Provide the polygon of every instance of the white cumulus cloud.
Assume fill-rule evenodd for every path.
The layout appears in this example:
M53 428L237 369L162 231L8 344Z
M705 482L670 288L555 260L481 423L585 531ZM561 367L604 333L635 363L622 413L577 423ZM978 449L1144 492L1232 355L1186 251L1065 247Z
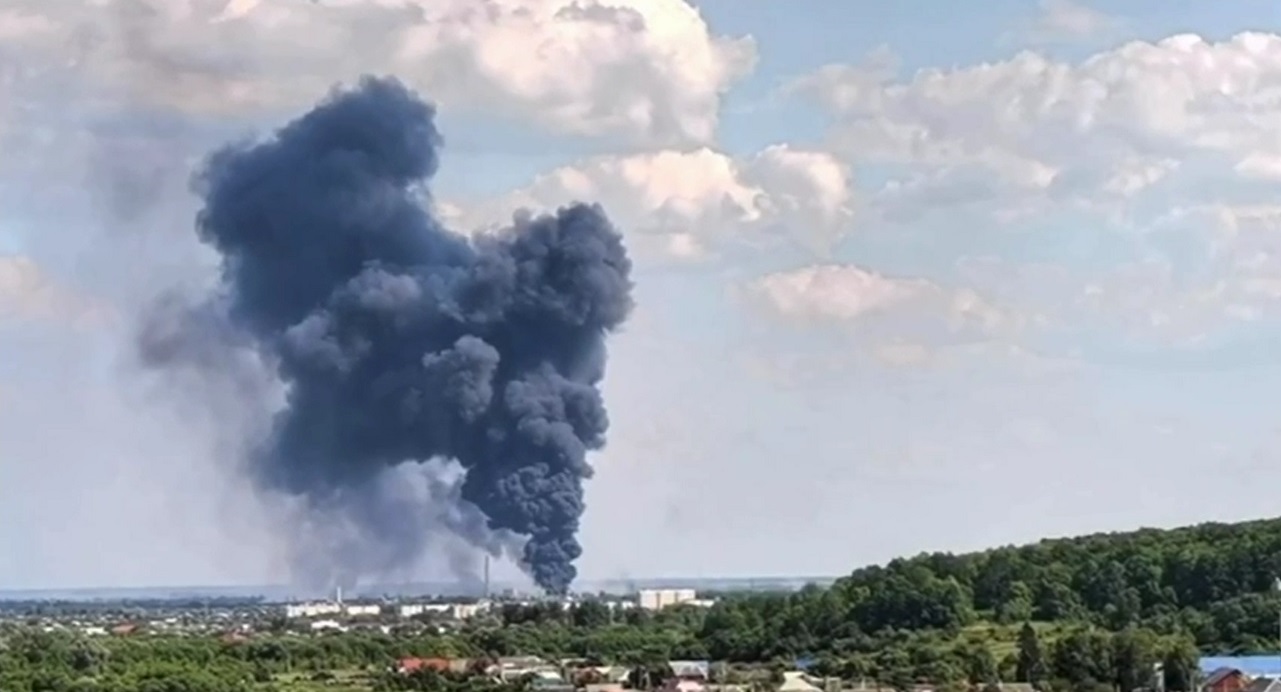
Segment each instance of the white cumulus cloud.
M844 328L878 350L894 349L898 351L988 340L1010 334L1019 327L1018 317L998 307L971 289L947 287L923 278L890 276L852 264L816 264L768 274L750 283L745 293L767 315L788 321Z
M919 279L905 279L888 277L853 265L815 265L795 270L769 274L758 280L754 288L776 314L790 318L850 320L936 294L938 290L932 283Z
M949 68L926 68L904 76L883 56L864 65L828 65L792 83L791 89L818 102L830 116L829 146L850 165L873 164L887 172L885 184L867 194L867 226L908 229L948 228L992 236L1038 226L1053 228L1058 237L1028 242L1037 245L1069 245L1112 267L1096 278L1074 273L1070 282L1056 283L1056 268L1031 282L1013 260L991 270L1009 272L1010 300L1062 324L1090 325L1186 341L1238 323L1281 312L1281 300L1260 287L1281 284L1281 263L1274 260L1263 211L1275 205L1274 184L1281 170L1281 35L1248 31L1217 42L1187 33L1152 41L1130 41L1071 63L1026 50L1000 61ZM1046 2L1046 17L1084 30L1091 22L1083 7ZM1233 234L1229 229L1243 224L1253 230Z
M708 148L657 151L631 155L595 157L539 175L531 183L495 201L446 209L448 216L474 228L503 224L502 210L517 208L544 211L578 200L589 199L602 203L638 250L681 259L701 259L729 242L755 244L792 238L821 253L850 229L857 203L850 169L829 154L776 144L750 156L736 158Z
M1031 200L1073 200L1096 204L1108 198L1130 198L1193 162L1270 176L1281 153L1281 140L1274 135L1281 127L1281 36L1246 32L1216 43L1188 33L1153 42L1134 41L1094 55L1078 63L1060 62L1028 50L1002 61L949 69L922 69L903 81L881 66L831 65L797 81L792 88L815 99L833 115L832 145L852 159L908 166L907 181L890 188L889 206L896 209L904 184L932 190L926 198L944 207L973 199L956 191L980 189L1010 208Z
M350 81L364 72L395 74L450 109L501 114L562 133L593 136L621 136L644 142L705 143L714 137L722 94L755 66L756 52L753 40L715 35L695 8L683 0L328 0L324 2L265 2L249 0L13 0L0 13L0 54L20 57L20 75L32 78L52 74L88 77L91 94L115 104L124 98L194 113L221 115L241 114L310 102L336 81Z

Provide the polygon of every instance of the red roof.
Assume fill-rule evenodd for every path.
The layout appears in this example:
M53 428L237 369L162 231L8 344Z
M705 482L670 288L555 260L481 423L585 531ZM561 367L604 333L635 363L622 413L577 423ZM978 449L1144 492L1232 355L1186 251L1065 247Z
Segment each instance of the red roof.
M450 660L442 658L426 658L408 657L401 659L398 663L398 670L402 673L410 673L422 669L429 669L441 672L446 672L450 670Z

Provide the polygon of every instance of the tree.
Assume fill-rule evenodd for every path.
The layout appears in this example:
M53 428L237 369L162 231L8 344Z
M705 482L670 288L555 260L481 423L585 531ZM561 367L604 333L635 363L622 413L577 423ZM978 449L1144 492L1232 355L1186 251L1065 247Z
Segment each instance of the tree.
M1034 613L1033 594L1029 586L1024 581L1015 581L1009 585L1008 593L997 609L997 620L1002 623L1011 623L1030 620Z
M1195 676L1198 666L1198 653L1192 642L1186 639L1181 639L1167 650L1162 661L1162 673L1165 690L1169 692L1190 692L1196 688L1196 681Z
M1158 660L1154 639L1149 632L1130 627L1115 635L1112 640L1114 676L1114 681L1119 690L1126 692L1140 688L1152 687L1154 667Z
M1112 685L1118 676L1113 656L1111 636L1106 632L1090 627L1078 627L1055 642L1051 652L1050 669L1054 678L1065 680L1076 689L1085 689L1098 684Z
M1025 622L1019 634L1018 641L1018 660L1016 672L1019 681L1028 683L1037 689L1042 689L1047 678L1048 668L1044 653L1036 630L1029 622Z
M588 601L579 604L572 609L571 618L574 626L592 628L603 627L611 622L611 612L608 606L598 601Z
M966 678L972 686L983 686L997 683L999 679L997 663L990 649L986 646L979 645L970 648L963 653L963 658L965 662Z
M915 685L915 681L909 670L905 668L896 668L889 671L885 680L886 684L898 692L908 692L913 689Z

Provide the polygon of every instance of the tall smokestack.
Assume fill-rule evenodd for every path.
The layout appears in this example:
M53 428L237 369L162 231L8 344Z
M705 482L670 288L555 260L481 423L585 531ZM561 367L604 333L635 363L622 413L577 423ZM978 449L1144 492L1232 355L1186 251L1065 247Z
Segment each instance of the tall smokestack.
M426 182L437 172L439 143L433 108L393 79L364 78L355 89L340 90L262 142L231 145L209 156L195 184L205 203L197 218L197 235L222 255L222 284L193 312L201 319L179 320L170 350L143 343L156 365L173 365L182 343L213 349L201 335L182 333L217 316L275 367L289 394L268 439L255 450L248 465L260 487L303 498L313 514L354 529L356 550L328 549L332 569L347 575L368 574L372 558L384 572L412 567L429 545L433 531L449 531L496 556L504 550L503 534L523 537L519 562L545 591L564 594L575 577L584 480L592 475L586 454L604 445L608 421L599 386L605 372L605 337L626 321L632 307L631 263L619 235L598 205L574 204L544 216L518 215L508 229L473 240L450 232L424 206ZM424 499L405 493L401 472L408 463L438 489ZM458 486L445 486L427 461L451 458L466 472Z
M490 596L490 559L487 554L484 558L484 566L483 596L485 600L488 600Z

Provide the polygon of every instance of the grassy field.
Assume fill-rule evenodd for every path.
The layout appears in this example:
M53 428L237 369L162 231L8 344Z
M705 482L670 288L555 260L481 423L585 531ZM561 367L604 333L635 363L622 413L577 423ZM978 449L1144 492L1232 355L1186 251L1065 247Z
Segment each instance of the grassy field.
M960 641L970 644L987 646L997 661L1017 653L1017 643L1022 624L1005 625L988 622L984 622L964 628L959 636ZM1060 636L1060 626L1053 623L1032 623L1037 633L1043 647L1047 647Z
M371 688L375 673L371 671L359 669L340 669L318 673L290 673L277 675L268 685L283 692L317 692L321 690L328 692L368 692Z

